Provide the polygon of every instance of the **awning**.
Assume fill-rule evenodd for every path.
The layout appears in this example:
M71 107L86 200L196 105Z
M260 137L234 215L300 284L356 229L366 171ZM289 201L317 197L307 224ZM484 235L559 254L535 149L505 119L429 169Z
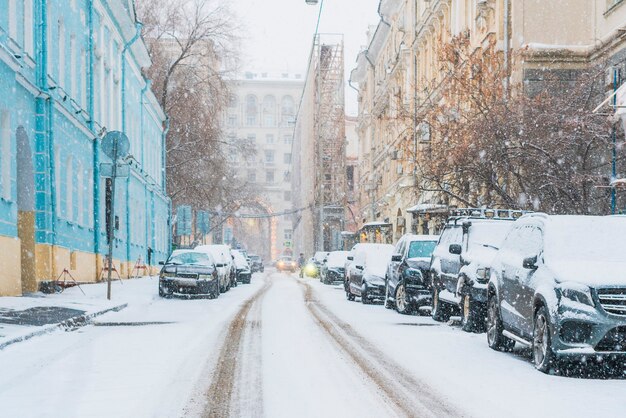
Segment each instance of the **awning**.
M410 213L443 213L448 211L448 205L438 204L424 203L422 204L418 204L405 210Z

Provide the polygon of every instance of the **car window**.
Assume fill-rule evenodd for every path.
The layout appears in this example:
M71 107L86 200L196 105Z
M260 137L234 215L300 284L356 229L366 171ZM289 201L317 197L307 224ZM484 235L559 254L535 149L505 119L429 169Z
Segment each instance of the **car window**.
M408 255L407 253L407 258L429 258L432 254L433 251L437 244L437 241L412 241L409 246Z
M543 244L543 235L542 230L534 226L528 226L525 228L523 240L521 240L521 244L522 256L527 257L531 257L539 254L542 248Z
M448 246L450 242L451 236L453 234L452 227L446 227L442 233L440 239L440 243L441 245L446 247Z
M526 226L517 226L512 229L507 236L504 241L501 247L501 253L507 253L516 252L520 251L522 245L523 235L523 231Z
M186 264L187 265L198 265L209 266L213 264L211 259L207 254L198 252L183 252L185 253L174 254L168 259L167 264L180 265Z

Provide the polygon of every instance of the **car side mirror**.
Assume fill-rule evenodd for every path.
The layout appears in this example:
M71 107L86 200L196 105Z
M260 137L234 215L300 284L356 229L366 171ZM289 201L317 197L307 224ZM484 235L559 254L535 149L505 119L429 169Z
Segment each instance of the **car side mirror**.
M528 257L523 260L523 268L532 270L536 270L538 267L537 263L538 259L537 255L532 257Z
M402 260L402 255L398 254L393 254L395 255L392 255L391 261L396 262L401 262Z
M161 265L165 265L165 261L159 261L158 264Z
M451 244L449 247L449 253L457 255L460 255L462 252L462 248L460 244Z
M348 255L347 260L352 261L354 260L354 257L353 256L349 256Z

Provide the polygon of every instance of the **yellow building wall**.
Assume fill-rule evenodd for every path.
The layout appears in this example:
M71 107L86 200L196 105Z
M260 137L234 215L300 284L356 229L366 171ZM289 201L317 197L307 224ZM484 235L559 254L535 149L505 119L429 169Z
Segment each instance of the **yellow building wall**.
M22 294L21 273L21 244L18 238L0 236L0 296L19 296Z

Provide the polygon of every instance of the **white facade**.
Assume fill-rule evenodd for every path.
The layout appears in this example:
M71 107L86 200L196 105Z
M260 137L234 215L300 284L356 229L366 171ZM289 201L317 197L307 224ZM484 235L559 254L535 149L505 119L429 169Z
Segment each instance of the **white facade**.
M225 130L228 142L233 143L238 140L247 140L253 144L257 155L232 152L229 159L238 169L238 174L249 182L259 192L257 206L270 214L282 213L293 209L291 183L292 179L292 147L294 131L294 122L302 92L304 81L300 75L282 74L253 73L249 72L231 83L231 101L225 115ZM270 248L266 255L274 259L291 250L293 229L291 215L270 217Z

